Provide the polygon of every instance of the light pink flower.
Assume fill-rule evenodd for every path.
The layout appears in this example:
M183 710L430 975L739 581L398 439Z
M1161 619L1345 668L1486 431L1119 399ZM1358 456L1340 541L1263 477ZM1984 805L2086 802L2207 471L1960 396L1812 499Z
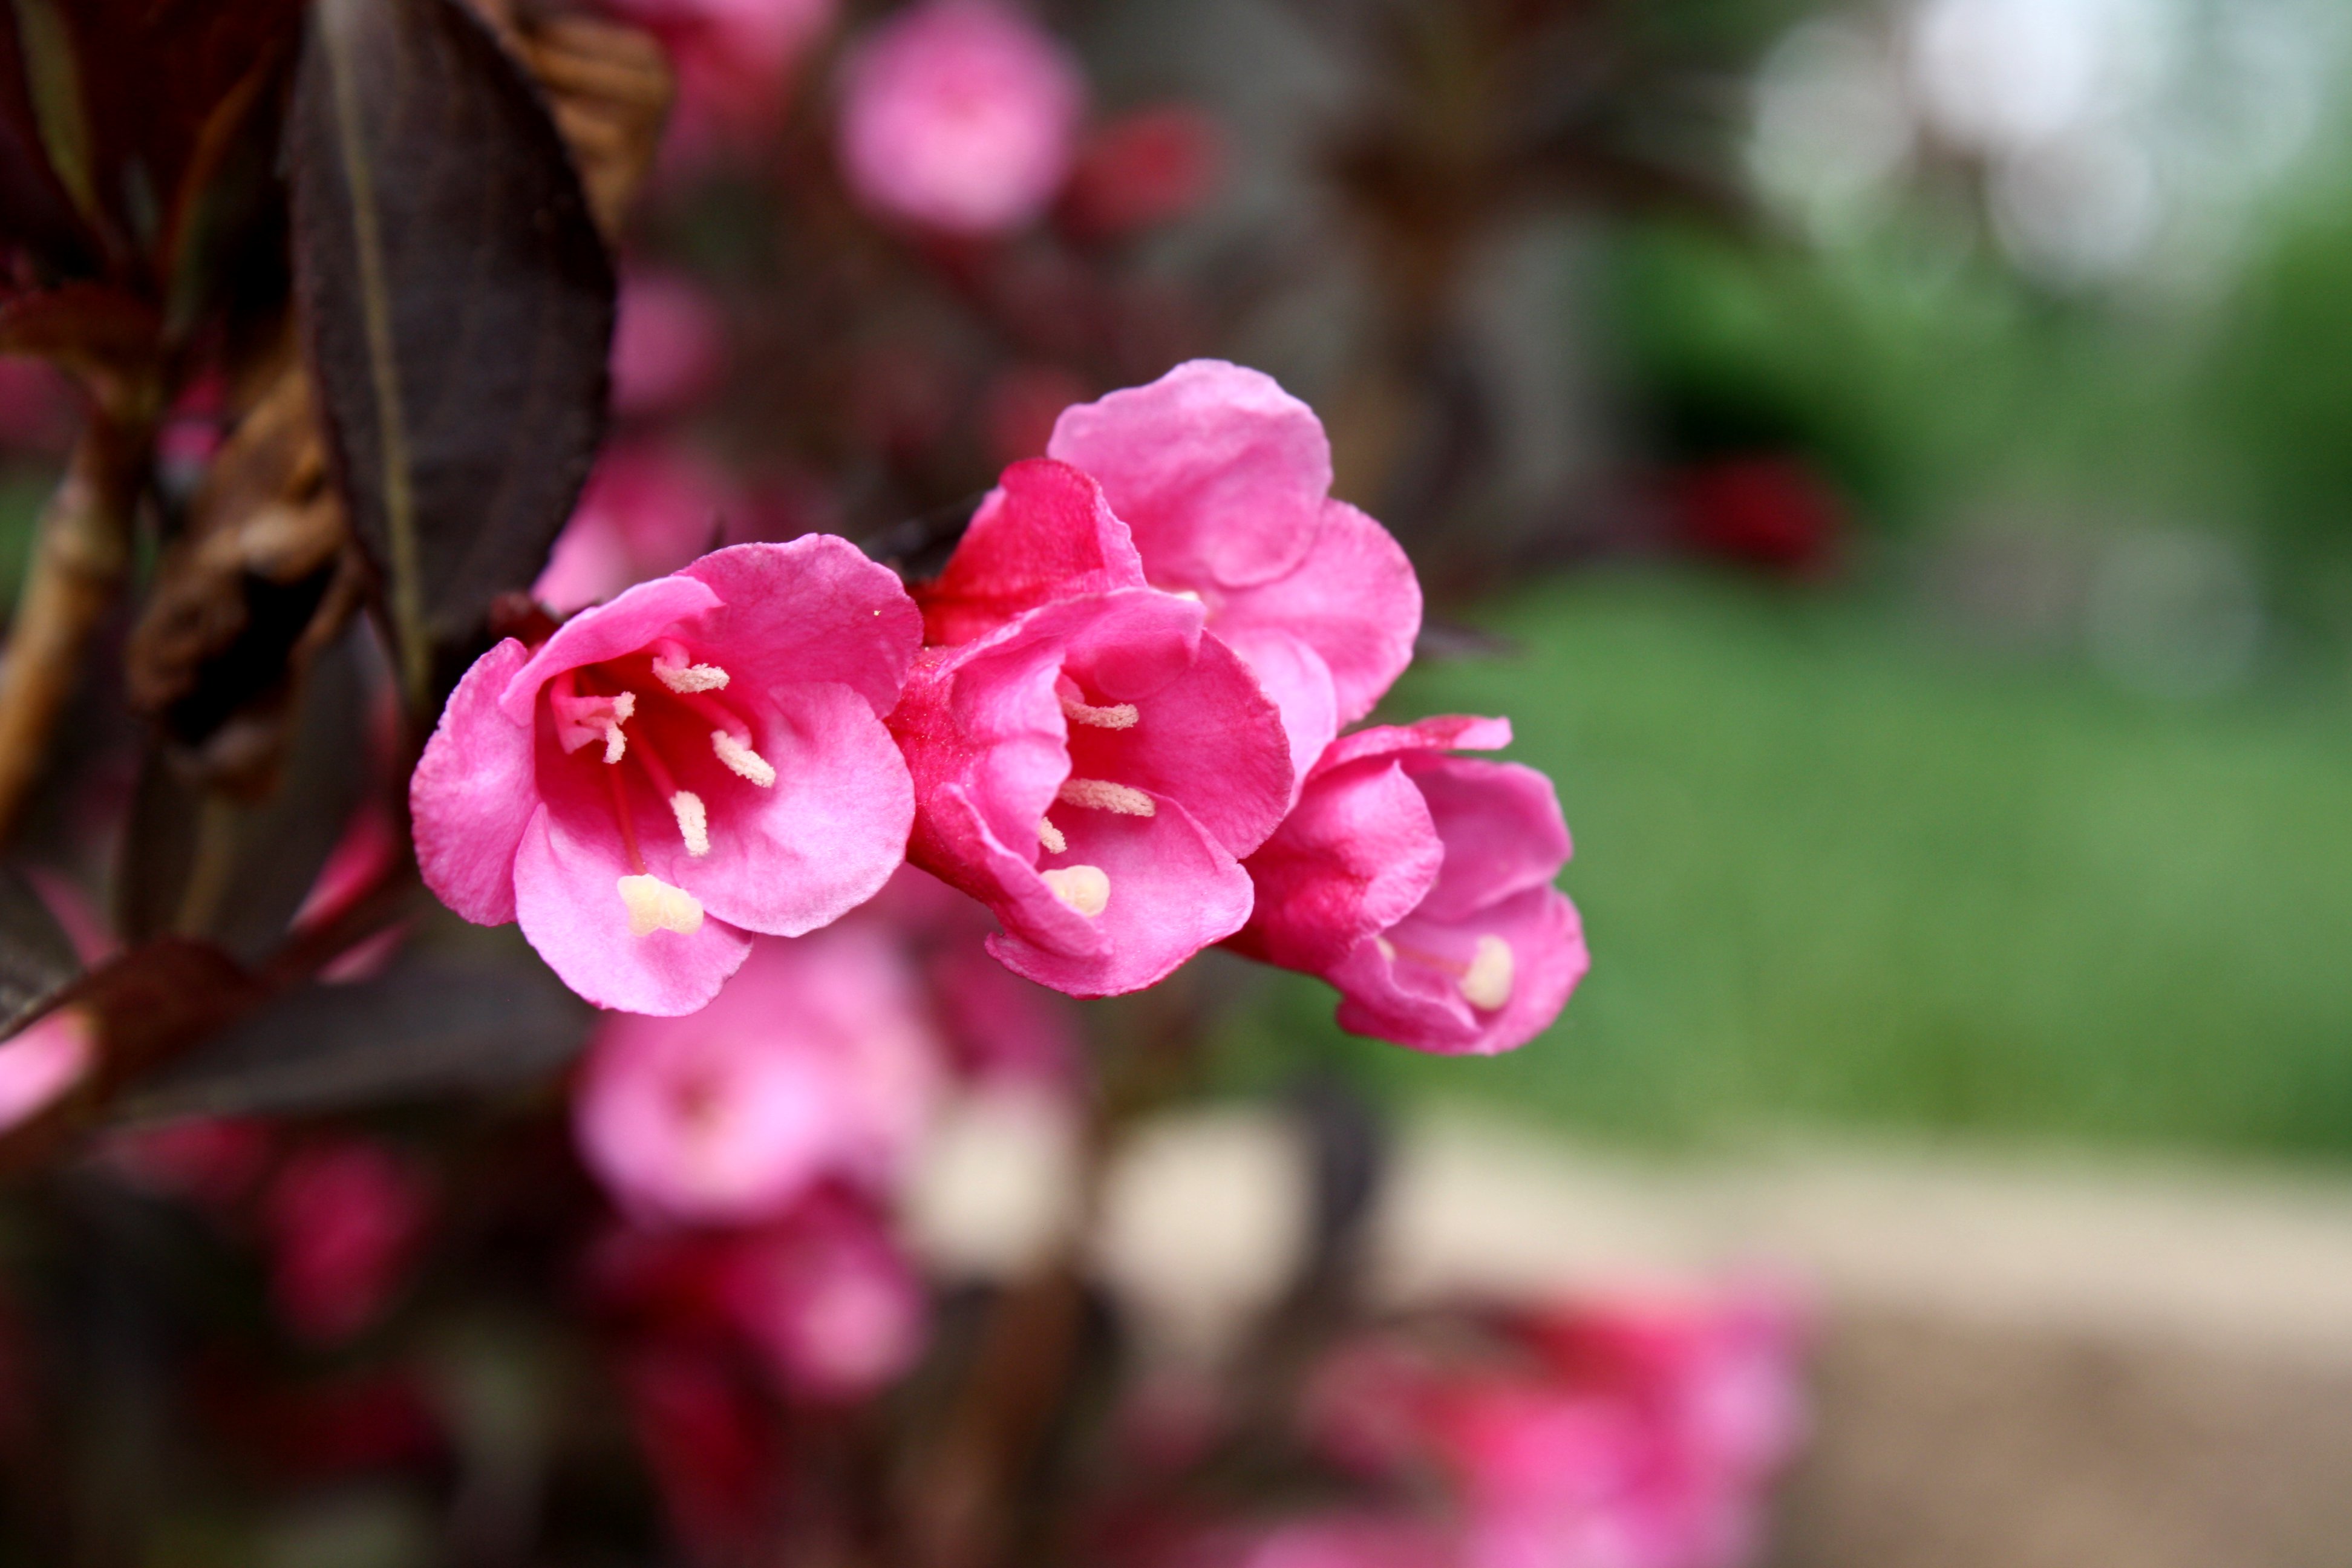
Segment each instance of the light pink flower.
M1343 994L1337 1017L1343 1027L1433 1052L1488 1054L1519 1046L1552 1022L1590 964L1575 908L1550 883L1570 855L1570 842L1550 781L1525 766L1457 758L1449 751L1497 749L1510 741L1507 721L1449 718L1361 731L1333 742L1307 776L1296 808L1246 865L1256 889L1255 913L1232 945L1254 958L1322 976Z
M535 598L561 616L608 599L630 585L680 570L719 542L743 504L727 478L707 463L678 448L648 442L615 447L602 456L532 592Z
M837 538L815 535L788 543L736 545L577 616L534 652L510 638L478 659L453 693L411 783L418 865L428 885L460 916L486 925L518 918L526 937L569 986L597 1005L662 1016L689 1013L708 1003L750 952L751 931L795 936L826 924L877 892L899 863L913 805L907 769L879 716L892 709L919 637L919 618L895 576Z
M845 176L858 199L879 216L963 237L999 234L1030 223L1045 209L1069 172L1087 92L1076 62L1057 41L1019 12L992 0L920 0L863 39L847 63L838 142Z
M882 931L854 923L796 941L762 940L733 984L710 1005L686 1018L617 1017L601 1029L574 1098L574 1126L582 1155L624 1209L643 1220L749 1224L781 1214L826 1180L841 1180L877 1192L895 1186L926 1125L939 1087L940 1047L920 1016L913 974Z
M1289 756L1277 713L1233 651L1203 631L1201 605L1146 588L1112 588L1055 598L964 644L924 652L891 721L916 781L918 811L909 859L990 906L1005 928L988 950L1016 973L1075 995L1122 994L1157 982L1197 950L1238 930L1251 908L1248 879L1238 865L1278 821L1290 793ZM1085 563L1091 541L1118 538L1092 481L1068 466L1040 460L1012 468L990 506L996 521L1072 544L1064 557L1043 563L1064 586L1091 586ZM1033 511L1060 520L1053 525L1023 523Z
M31 1119L66 1094L87 1074L97 1058L94 1022L85 1008L69 1005L47 1014L0 1045L0 1130L11 1129Z
M300 1149L283 1162L262 1197L261 1216L270 1244L272 1297L280 1313L299 1335L322 1343L343 1340L365 1329L380 1316L408 1273L430 1218L430 1184L413 1163L373 1142L350 1140Z
M1084 470L1098 481L1110 508L1129 531L1145 576L1155 587L1199 595L1208 612L1208 627L1243 657L1281 710L1297 773L1303 776L1339 729L1365 716L1410 662L1423 604L1412 564L1384 528L1355 508L1328 497L1333 469L1328 441L1315 413L1263 373L1205 359L1180 365L1158 380L1063 412L1046 452Z
M697 401L712 389L725 368L724 327L718 310L698 284L683 274L637 269L623 279L611 353L612 401L615 412L626 416L657 415Z

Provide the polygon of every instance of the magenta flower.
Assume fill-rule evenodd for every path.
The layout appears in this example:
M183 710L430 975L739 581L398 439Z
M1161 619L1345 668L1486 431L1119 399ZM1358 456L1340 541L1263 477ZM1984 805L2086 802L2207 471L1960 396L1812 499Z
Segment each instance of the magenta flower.
M1238 930L1251 909L1249 879L1238 864L1278 822L1291 789L1288 753L1278 714L1233 651L1202 632L1204 611L1196 602L1144 588L1110 587L1055 599L958 647L925 650L891 721L916 781L918 812L908 858L991 907L1005 928L988 950L1015 973L1076 995L1112 994L1154 984L1197 950ZM1091 481L1066 466L1043 461L1015 466L991 506L998 521L1048 536L1031 513L1069 520L1071 551L1051 567L1063 584L1088 587L1096 577L1058 568L1083 560L1089 538L1117 541L1117 530Z
M826 1195L801 1205L782 1223L738 1237L723 1248L716 1281L719 1304L731 1325L761 1358L782 1394L800 1401L837 1404L868 1397L904 1373L920 1353L928 1335L928 1306L921 1280L870 1207Z
M1205 359L1180 365L1155 382L1064 411L1046 452L1092 475L1131 536L1144 574L1153 586L1199 596L1208 612L1208 628L1242 656L1282 711L1297 774L1303 776L1339 729L1365 716L1409 663L1423 612L1420 590L1409 560L1379 522L1328 495L1333 472L1328 441L1315 412L1260 372Z
M879 216L958 236L989 236L1018 228L1037 217L1053 199L1071 167L1087 91L1078 66L1062 45L1020 13L990 0L925 0L897 16L862 41L847 63L838 140L845 178L860 202Z
M688 1018L616 1017L601 1029L575 1093L573 1126L583 1158L625 1212L656 1223L753 1223L779 1215L826 1180L879 1191L895 1186L917 1146L939 1089L942 1048L921 1016L914 974L883 931L854 923L803 939L759 942L740 976L712 1005Z
M261 1217L270 1246L272 1298L281 1316L301 1337L322 1343L347 1339L378 1320L406 1279L431 1217L432 1189L426 1175L412 1161L373 1142L352 1139L311 1145L289 1156L273 1177L261 1201Z
M1507 721L1448 718L1359 731L1334 742L1307 775L1297 807L1246 864L1257 891L1254 917L1232 945L1255 958L1322 976L1343 994L1337 1017L1344 1028L1442 1054L1490 1054L1518 1046L1552 1023L1590 963L1575 909L1550 883L1570 855L1570 841L1549 779L1525 766L1450 757L1453 749L1497 749L1511 737Z
M798 68L834 23L839 0L614 0L616 12L660 37L677 72L678 100L668 128L666 155L675 162L699 163L727 146L753 144L770 136L783 119Z
M600 1006L670 1016L706 1005L750 952L751 931L795 936L828 923L877 891L899 862L913 807L907 769L879 717L894 705L919 637L919 617L893 575L837 538L813 535L789 543L736 545L573 617L534 652L510 638L479 658L456 689L411 782L419 869L444 903L478 924L519 920L526 937L569 986Z
M719 309L700 286L684 274L642 269L630 271L622 281L610 359L613 408L623 416L661 415L691 405L709 394L723 374L726 360L725 326Z

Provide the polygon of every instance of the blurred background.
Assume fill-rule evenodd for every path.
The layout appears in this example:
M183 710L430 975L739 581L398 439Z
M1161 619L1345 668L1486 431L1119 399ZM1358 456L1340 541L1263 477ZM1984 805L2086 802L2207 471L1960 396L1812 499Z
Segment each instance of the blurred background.
M1772 1552L1790 1565L2340 1563L2352 1515L2352 13L2328 0L1076 0L1034 10L1057 43L1028 104L1067 144L1017 178L982 154L1035 132L974 111L962 167L931 180L844 121L894 6L809 0L630 0L611 8L668 44L681 94L624 241L614 437L540 594L562 611L726 540L835 530L915 563L1004 463L1039 452L1059 409L1209 353L1268 370L1325 417L1344 496L1383 520L1412 551L1431 600L1420 660L1381 714L1501 713L1559 788L1579 849L1566 874L1596 962L1558 1026L1506 1058L1442 1060L1340 1035L1318 982L1209 957L1216 1082L1233 1102L1308 1078L1358 1087L1402 1128L1381 1245L1396 1281L1614 1279L1738 1268L1789 1279L1819 1305L1812 1443L1783 1502ZM16 572L74 424L47 370L0 361L0 572ZM1231 1221L1201 1244L1248 1273L1258 1113L1209 1110L1171 1130L1171 1205L1196 1181Z

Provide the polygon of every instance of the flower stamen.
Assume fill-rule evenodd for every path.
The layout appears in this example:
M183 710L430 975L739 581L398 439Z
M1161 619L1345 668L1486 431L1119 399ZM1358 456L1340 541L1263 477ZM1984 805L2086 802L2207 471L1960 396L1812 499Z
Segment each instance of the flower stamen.
M1059 694L1063 712L1070 722L1108 730L1124 730L1135 727L1139 720L1139 709L1132 703L1124 703L1103 706L1091 705L1066 694Z
M1098 917L1107 907L1111 889L1107 873L1096 866L1082 864L1040 871L1040 877L1057 900L1079 914L1089 919Z
M701 905L692 895L647 873L618 878L616 886L628 911L630 934L642 939L658 929L691 936L699 931L705 914Z
M707 857L710 851L707 810L700 797L692 792L681 789L670 795L669 802L689 856L698 858Z
M1057 793L1057 799L1064 803L1085 808L1101 810L1119 815L1149 818L1156 816L1156 805L1151 796L1142 791L1108 781L1071 778L1063 783Z
M665 638L655 645L652 667L656 677L671 691L683 695L724 689L732 679L724 668L713 665L693 662L684 647L674 640Z
M722 729L712 731L710 739L714 752L720 762L735 773L760 788L772 787L777 776L774 767L741 739Z
M1038 837L1041 844L1047 852L1054 854L1066 853L1068 847L1066 837L1048 818L1041 817L1038 826Z

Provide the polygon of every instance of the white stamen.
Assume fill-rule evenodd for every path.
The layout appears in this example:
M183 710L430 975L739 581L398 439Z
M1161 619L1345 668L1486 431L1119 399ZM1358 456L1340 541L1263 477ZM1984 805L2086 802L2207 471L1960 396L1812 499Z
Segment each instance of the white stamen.
M1397 960L1398 952L1394 945L1384 937L1376 936L1374 940L1378 950L1384 960L1391 963Z
M619 877L616 886L628 912L630 934L641 939L660 929L689 936L698 931L705 917L701 904L691 895L649 874Z
M1041 871L1040 875L1051 892L1066 905L1087 919L1098 917L1107 907L1110 890L1109 879L1101 868L1083 864Z
M724 689L730 684L730 675L721 668L707 664L688 664L667 661L657 658L653 667L656 676L670 690L682 694L707 692Z
M1475 1008L1491 1012L1505 1006L1511 997L1515 976L1515 956L1512 947L1499 936L1488 934L1478 937L1469 965L1457 984L1462 995Z
M711 742L715 754L731 771L759 787L772 787L777 775L774 767L750 746L724 731L712 731Z
M1038 836L1041 844L1048 853L1058 854L1066 852L1068 847L1066 837L1049 819L1041 817L1038 826Z
M699 796L690 791L679 790L670 796L670 804L689 856L699 858L710 853L706 806Z
M618 728L635 715L635 693L625 691L613 696L580 696L571 679L561 679L551 699L557 738L567 754L601 739L607 751L606 762L617 762L625 748L625 738L617 735Z
M1151 796L1142 791L1107 781L1073 778L1065 781L1056 795L1061 802L1086 808L1103 810L1120 815L1149 817L1156 816L1156 805Z
M1139 715L1135 704L1126 703L1106 706L1093 706L1066 695L1060 698L1063 711L1070 721L1097 728L1120 730L1133 728L1139 721Z

